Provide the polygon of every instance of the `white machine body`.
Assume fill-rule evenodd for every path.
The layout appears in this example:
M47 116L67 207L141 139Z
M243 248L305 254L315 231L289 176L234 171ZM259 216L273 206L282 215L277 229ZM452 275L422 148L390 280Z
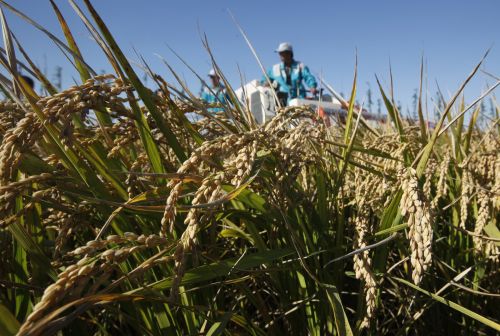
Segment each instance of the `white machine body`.
M268 121L276 115L277 106L271 87L261 86L258 80L253 80L234 91L236 95L243 106L249 109L254 116L257 123L262 124ZM320 100L312 99L296 98L289 101L288 106L310 106L315 110L321 107L325 116L329 118L331 123L344 122L347 115L347 110L343 109L339 100L329 95L323 95ZM377 124L386 120L374 115L364 110L362 114L369 124Z
M272 89L268 87L261 86L258 80L254 80L235 90L236 95L244 107L248 107L258 123L263 124L275 116L277 107L273 94Z

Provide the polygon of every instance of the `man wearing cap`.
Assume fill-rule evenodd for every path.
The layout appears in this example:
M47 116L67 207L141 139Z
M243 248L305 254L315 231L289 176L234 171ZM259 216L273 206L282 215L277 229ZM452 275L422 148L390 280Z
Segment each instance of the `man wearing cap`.
M204 85L201 91L201 99L208 104L225 104L228 99L228 96L226 92L225 86L220 82L220 78L213 68L208 72L208 76L210 79L210 87ZM208 108L208 111L214 113L218 112L223 111L223 108Z
M278 96L282 105L286 105L291 99L298 98L305 98L306 94L306 90L303 84L304 81L309 90L313 95L317 94L317 83L315 78L310 72L309 68L301 62L294 60L293 55L293 48L291 44L287 42L281 43L276 51L280 55L281 63L275 64L267 73L272 85L277 90ZM261 85L269 85L265 77L261 81Z

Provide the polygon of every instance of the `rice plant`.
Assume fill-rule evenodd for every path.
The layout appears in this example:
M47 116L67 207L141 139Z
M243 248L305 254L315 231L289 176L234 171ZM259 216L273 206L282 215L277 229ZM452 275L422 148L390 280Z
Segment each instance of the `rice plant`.
M84 0L85 9L69 0L105 54L116 73L98 76L85 60L60 10L51 2L67 41L62 41L3 0L2 9L14 13L44 33L73 59L82 83L58 92L27 54L1 14L5 49L0 52L0 62L7 75L0 78L0 85L6 98L0 102L0 240L1 244L0 291L0 335L240 335L493 334L500 331L499 284L500 146L498 112L487 128L478 128L479 102L500 83L468 105L464 104L463 89L480 68L480 62L445 106L435 127L430 129L423 118L421 94L417 122L403 120L391 97L379 86L387 111L387 123L374 127L367 124L356 104L356 74L349 101L342 102L348 112L346 121L327 128L314 111L304 107L283 107L271 121L258 126L248 109L230 92L231 100L218 115L208 114L208 107L187 90L170 83L143 65L159 89L153 92L143 84L89 0ZM41 98L16 71L20 66L39 80L49 94ZM195 123L185 118L192 111L203 117Z

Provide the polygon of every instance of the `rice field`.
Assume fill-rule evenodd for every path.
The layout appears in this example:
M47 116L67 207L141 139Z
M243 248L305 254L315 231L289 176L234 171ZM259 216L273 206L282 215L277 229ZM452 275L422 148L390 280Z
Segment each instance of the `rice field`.
M418 121L404 120L390 95L379 85L387 113L387 122L376 126L366 123L356 103L356 74L349 101L343 102L348 113L345 121L328 128L315 111L304 107L282 107L271 121L259 126L245 104L239 103L230 89L231 101L216 116L193 94L167 81L144 66L159 89L155 92L144 86L90 1L84 0L85 9L70 1L105 52L116 73L99 75L86 63L61 12L53 5L67 41L46 34L73 58L82 83L58 92L26 53L1 14L5 50L0 57L3 73L0 83L5 99L0 102L0 335L372 335L492 335L500 332L499 212L500 208L500 108L495 100L496 117L479 126L480 103L500 82L468 104L463 97L463 90L481 66L480 62L444 106L433 129L424 121L423 96L419 95ZM18 73L16 63L40 81L49 94L40 97ZM22 17L36 29L45 30L2 0L3 8ZM202 118L193 123L185 115L192 111Z

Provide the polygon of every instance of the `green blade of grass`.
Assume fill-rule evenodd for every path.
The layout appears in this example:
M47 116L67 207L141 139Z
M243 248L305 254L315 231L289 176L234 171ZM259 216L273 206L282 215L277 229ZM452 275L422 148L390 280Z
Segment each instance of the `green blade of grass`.
M473 132L480 112L480 106L477 106L475 110L473 112L471 117L469 121L469 125L468 125L466 134L465 136L463 148L464 148L464 154L467 155L469 154L470 146L471 141Z
M399 114L397 110L390 100L388 98L377 76L375 76L384 103L388 114L395 126L400 136L400 139L403 140L404 138L404 132L401 119Z
M20 327L20 324L8 309L2 304L0 304L0 334L2 335L9 336L13 335L12 336L16 335Z
M35 27L49 37L59 47L63 49L67 52L71 54L75 57L79 57L78 55L74 54L72 50L53 34L51 33L41 25L20 11L3 0L0 0L1 5L2 4L15 14L27 22ZM84 60L80 58L80 62L88 69L90 73L95 77L96 73Z
M74 55L74 61L82 80L85 81L91 77L89 70L84 65L80 60L83 58L76 42L71 31L58 7L53 0L50 0L50 2L56 15L59 22L62 30L68 43L69 48L73 51Z
M480 61L459 88L452 98L447 104L444 111L433 132L431 138L418 157L419 157L418 163L416 165L417 176L420 178L424 172L433 149L438 137L441 133L441 129L443 124L456 100L463 91L465 87L478 71L481 65L488 54L490 50L488 50ZM448 124L451 125L452 123Z
M349 323L338 292L334 286L327 286L328 299L334 313L335 321L336 328L338 335L345 336L350 336L354 335L352 331L351 327Z
M41 82L43 86L47 91L48 93L52 95L57 93L57 90L53 85L46 77L38 68L31 59L17 39L15 35L12 35L17 46L19 50L30 66L32 71L34 72L36 78Z
M12 85L14 94L17 95L19 94L18 86L15 79L18 75L17 64L14 47L12 41L12 36L2 8L0 6L0 18L2 29L4 43L5 49L7 55L7 59L9 67L8 67L12 75Z
M18 223L14 223L9 226L8 229L26 252L33 260L33 262L37 264L40 269L44 271L46 275L50 277L53 281L57 280L57 274L50 262L50 260L45 254L39 244L34 241L33 237L27 232L23 226Z
M126 74L132 85L137 91L143 102L153 117L159 128L166 138L168 143L176 155L180 162L184 162L187 158L180 144L174 134L166 124L162 116L153 102L151 95L142 83L119 47L111 33L102 19L94 8L89 0L83 0L104 37L108 43L110 48ZM146 145L151 152L156 147L154 143L147 140L144 133L148 131L147 127L142 125L144 141L148 142ZM142 116L141 120L145 118L139 108L139 110L135 112L137 116ZM163 172L163 168L157 167L157 172ZM153 157L157 153L151 153ZM155 162L157 161L154 157Z
M166 91L166 98L169 107L176 115L180 120L182 124L188 131L197 144L201 144L204 140L203 136L195 129L191 123L178 107L173 101ZM141 59L144 65L146 70L150 75L157 83L161 88L161 84L157 81L153 72L149 66L146 62L141 55ZM173 75L177 77L176 73Z
M423 55L421 59L420 74L420 82L419 86L418 103L417 110L419 121L421 136L423 142L427 142L427 127L425 119L423 114L422 97L422 91L424 75L424 64Z
M191 285L203 282L207 282L216 278L227 275L232 270L232 274L242 271L249 270L252 268L267 264L278 259L294 254L294 250L290 249L280 249L276 250L270 250L262 253L260 252L245 255L243 258L234 258L225 260L221 260L210 264L197 267L192 269L185 273L181 281L181 285ZM148 287L160 290L167 289L172 285L173 277L169 277L152 284ZM233 270L234 264L238 261L237 268ZM130 292L131 293L138 292L136 291L138 290Z
M67 23L55 2L53 0L49 0L57 17L60 24L62 30L68 43L69 48L73 51L73 55L75 65L79 73L80 77L83 83L84 82L92 77L88 69L82 62L83 57L77 44L69 27ZM96 111L96 116L101 125L108 126L112 124L111 119L109 115L100 111Z
M454 302L421 288L421 287L415 285L410 282L400 278L395 277L391 277L391 278L429 296L435 300L459 312L488 326L492 328L498 332L500 332L500 324L483 316L472 311Z
M345 124L344 138L344 142L347 146L349 143L350 135L352 124L354 108L356 92L357 78L357 55L356 53L355 62L354 77L352 87L351 94L348 107L348 111Z
M491 221L491 222L483 228L484 232L490 237L494 239L496 239L497 240L493 242L496 246L500 246L500 231L497 226L496 226L494 221Z

